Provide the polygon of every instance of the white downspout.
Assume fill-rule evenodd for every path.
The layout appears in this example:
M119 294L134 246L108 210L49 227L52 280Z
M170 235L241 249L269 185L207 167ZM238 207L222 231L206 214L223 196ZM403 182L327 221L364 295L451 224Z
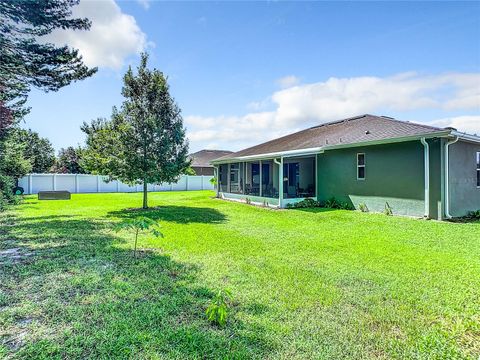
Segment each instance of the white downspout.
M445 188L444 186L445 194L445 214L446 218L451 219L452 217L450 214L449 192L449 146L455 143L459 140L459 137L455 137L453 140L449 141L445 144L445 152L444 156L445 162Z
M429 174L430 170L429 159L429 145L424 136L420 140L424 147L424 179L425 183L424 183L425 205L425 210L424 215L427 219L429 216L429 210L430 206L429 202L430 198L430 183Z
M276 158L274 158L274 162L279 165L279 186L278 184L279 190L279 208L282 208L283 196L283 157L281 157L279 162Z

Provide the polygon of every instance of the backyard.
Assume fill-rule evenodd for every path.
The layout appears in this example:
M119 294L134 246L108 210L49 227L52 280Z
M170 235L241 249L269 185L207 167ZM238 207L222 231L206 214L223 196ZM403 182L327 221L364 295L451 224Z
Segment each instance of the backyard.
M212 191L149 193L150 210L140 211L142 194L74 194L71 201L40 201L29 195L24 203L0 215L0 357L25 358L299 358L420 358L431 359L478 358L480 354L480 223L448 223L339 210L316 209L274 210L214 199ZM141 214L159 221L164 238L143 234L139 238L140 255L134 260L132 231L112 232L111 227L120 220ZM215 293L228 288L232 295L229 317L225 328L208 323L205 310Z

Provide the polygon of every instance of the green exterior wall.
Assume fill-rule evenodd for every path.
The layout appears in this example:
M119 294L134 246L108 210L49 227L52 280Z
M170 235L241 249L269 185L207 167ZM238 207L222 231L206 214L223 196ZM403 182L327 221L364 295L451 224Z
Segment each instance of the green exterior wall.
M332 150L318 155L318 167L317 174L318 178L317 197L321 201L334 197L339 200L348 202L356 208L362 203L368 207L369 211L376 212L383 212L387 202L392 209L394 214L422 217L425 213L424 192L424 148L420 141L411 141L398 143ZM438 201L441 205L441 182L438 171L441 164L440 140L429 140L431 157L431 202L431 217L438 217ZM357 180L357 153L365 153L365 180Z
M464 216L470 211L476 210L480 209L480 188L477 188L476 179L476 152L480 152L480 144L476 144L460 141L449 146L449 172L450 214L455 217Z

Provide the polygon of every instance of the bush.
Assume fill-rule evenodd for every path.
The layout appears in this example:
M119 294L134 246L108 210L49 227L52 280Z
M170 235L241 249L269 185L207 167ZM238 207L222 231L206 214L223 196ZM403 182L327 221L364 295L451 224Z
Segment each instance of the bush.
M480 209L475 211L471 211L467 214L467 218L472 219L476 219L480 220Z
M369 212L369 210L366 204L364 203L360 203L359 202L358 207L361 212Z
M305 199L299 202L295 203L292 204L292 203L287 204L287 208L307 208L320 207L320 203L317 201L311 198L305 198Z
M206 309L206 313L208 320L212 323L222 327L226 324L227 321L229 304L231 297L230 291L225 289L226 290L221 290L216 294L214 298Z
M391 207L388 203L387 201L385 204L384 214L388 216L392 216L393 215L393 211Z
M332 197L321 204L321 206L325 208L336 209L350 210L354 210L354 206L347 202L340 202L334 197Z
M12 178L11 177L0 174L0 211L4 210L7 205L11 204L16 202L16 199L13 193L14 182Z

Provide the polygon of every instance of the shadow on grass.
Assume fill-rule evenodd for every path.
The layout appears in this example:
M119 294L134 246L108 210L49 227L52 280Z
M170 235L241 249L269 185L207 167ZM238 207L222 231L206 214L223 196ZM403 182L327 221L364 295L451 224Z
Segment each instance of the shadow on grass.
M14 261L4 260L0 262L0 353L18 358L154 358L158 357L179 358L223 358L229 354L239 358L265 357L273 350L271 344L264 338L266 331L258 325L244 323L233 316L224 330L208 324L204 314L206 306L213 295L211 290L202 286L199 277L200 269L193 265L174 261L169 256L156 251L142 251L139 259L133 260L132 251L118 248L125 240L106 230L109 222L97 222L69 217L58 218L46 216L26 219L4 218L0 235L0 249L18 249L20 253L29 254ZM187 216L181 221L205 220L205 215L185 214L182 208L177 210L176 217ZM161 219L172 207L151 211ZM224 218L217 214L209 221L219 221Z
M195 207L185 206L159 206L146 209L125 209L118 211L109 212L108 215L112 217L125 218L132 218L140 215L148 217L156 220L174 222L182 224L193 223L209 223L213 224L226 222L227 218L224 214L217 210L212 208Z

